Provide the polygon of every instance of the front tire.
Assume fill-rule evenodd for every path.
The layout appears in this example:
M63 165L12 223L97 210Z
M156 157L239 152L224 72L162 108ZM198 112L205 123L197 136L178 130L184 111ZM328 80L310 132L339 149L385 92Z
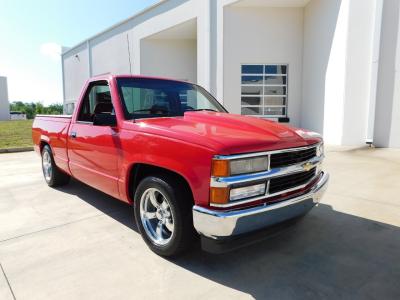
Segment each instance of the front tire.
M159 255L167 257L176 256L189 248L197 236L193 227L191 198L185 191L182 185L178 185L176 178L172 178L164 175L145 177L137 187L134 199L134 209L137 226L144 240L151 250Z
M48 145L45 145L42 150L41 157L42 155L42 169L45 180L49 187L55 187L64 185L68 183L70 179L70 176L61 171L56 165L54 161L54 158L51 149Z

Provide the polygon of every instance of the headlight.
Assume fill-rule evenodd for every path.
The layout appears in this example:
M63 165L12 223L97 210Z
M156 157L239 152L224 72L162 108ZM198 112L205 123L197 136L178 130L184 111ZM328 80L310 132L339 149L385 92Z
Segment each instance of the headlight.
M316 155L319 157L323 156L324 154L324 145L322 141L317 147L316 151Z
M234 201L253 197L260 196L264 195L266 191L266 181L261 183L251 184L246 186L236 187L228 188L230 187L211 187L210 192L210 203L220 205L227 204L231 201Z
M258 157L242 159L229 160L219 159L214 159L212 165L212 176L219 177L224 177L243 174L260 172L268 170L268 156L262 156Z
M230 174L232 175L236 175L250 173L254 173L263 171L268 170L268 159L267 155L262 157L258 157L245 159L233 160L230 163Z
M252 197L259 196L265 194L266 184L267 183L262 183L254 185L253 185L236 188L231 189L230 192L230 200L233 201Z

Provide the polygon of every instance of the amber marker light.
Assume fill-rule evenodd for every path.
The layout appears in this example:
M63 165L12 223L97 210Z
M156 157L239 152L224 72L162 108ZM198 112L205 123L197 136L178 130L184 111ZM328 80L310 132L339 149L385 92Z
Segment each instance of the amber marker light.
M211 187L210 192L210 203L215 204L226 204L228 203L229 195L229 188L225 187Z
M229 161L227 160L213 159L212 162L212 166L211 175L217 177L225 177L229 176L230 171L229 168Z

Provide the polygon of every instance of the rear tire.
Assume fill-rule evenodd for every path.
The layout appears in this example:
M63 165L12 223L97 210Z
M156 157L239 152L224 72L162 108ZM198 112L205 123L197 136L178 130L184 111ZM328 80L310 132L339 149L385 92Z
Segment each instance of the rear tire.
M68 183L70 179L69 175L61 171L56 165L54 161L54 158L51 149L49 145L45 145L42 150L41 154L42 158L42 169L45 180L49 187L55 187L64 185Z
M169 176L163 175L150 176L143 179L139 184L135 193L134 209L137 226L145 242L152 251L161 256L168 257L177 256L190 248L197 236L193 226L191 194L190 196L174 177Z

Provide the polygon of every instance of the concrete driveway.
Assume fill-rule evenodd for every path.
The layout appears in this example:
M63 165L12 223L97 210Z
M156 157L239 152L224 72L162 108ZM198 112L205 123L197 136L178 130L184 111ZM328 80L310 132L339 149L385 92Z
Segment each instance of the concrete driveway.
M141 298L188 299L258 298L281 299L305 298L400 299L400 151L367 149L355 150L339 148L327 152L326 168L331 174L330 188L322 203L297 225L284 233L257 244L227 254L215 256L197 250L173 261L156 256L144 245L133 221L133 212L130 207L104 194L75 181L61 189L49 189L42 178L39 157L33 152L0 155L0 299L137 299Z

